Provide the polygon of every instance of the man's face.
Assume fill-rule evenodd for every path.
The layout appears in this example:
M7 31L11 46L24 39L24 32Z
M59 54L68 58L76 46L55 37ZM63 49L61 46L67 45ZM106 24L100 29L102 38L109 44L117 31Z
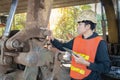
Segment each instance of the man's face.
M81 22L79 23L78 24L77 30L78 34L83 34L88 30L87 25L84 25L86 24Z

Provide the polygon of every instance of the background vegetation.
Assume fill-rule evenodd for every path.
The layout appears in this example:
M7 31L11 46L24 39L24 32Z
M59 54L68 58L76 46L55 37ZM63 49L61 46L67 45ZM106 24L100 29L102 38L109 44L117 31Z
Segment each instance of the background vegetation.
M14 17L14 19L12 25L11 30L20 30L24 28L25 27L26 17L26 13L19 13L21 14L16 14ZM0 35L2 35L4 31L5 27L6 26L1 26L0 29Z
M59 9L61 12L62 16L59 20L55 26L55 29L53 31L55 37L61 39L65 40L69 40L77 35L76 28L77 30L76 26L77 28L77 17L82 10L88 10L93 8L89 5L82 5L80 6L75 6L69 7L59 8ZM22 13L20 14L16 14L14 18L14 20L12 24L12 29L10 30L19 30L25 27L26 15L26 13ZM100 34L102 34L101 21L101 15L99 14L97 14L97 18L98 22L97 24L96 31ZM1 28L0 29L0 34L1 36L4 31L4 27L3 27Z
M89 5L81 5L83 6L79 6L69 7L61 8L63 16L60 18L56 26L55 25L55 29L53 31L55 37L58 38L65 40L69 40L77 35L77 29L76 31L77 27L76 29L77 25L77 17L82 10L90 10L93 8ZM98 14L97 14L96 18L97 16L97 20L98 24L97 22L96 32L99 34L102 34L101 20L101 16L102 15Z

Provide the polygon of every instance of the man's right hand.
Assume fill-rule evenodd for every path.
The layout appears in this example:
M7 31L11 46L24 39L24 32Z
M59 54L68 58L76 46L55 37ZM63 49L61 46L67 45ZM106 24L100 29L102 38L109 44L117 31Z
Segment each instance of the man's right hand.
M52 31L50 29L50 32L49 37L48 35L46 39L50 41L51 39L53 42L54 39Z

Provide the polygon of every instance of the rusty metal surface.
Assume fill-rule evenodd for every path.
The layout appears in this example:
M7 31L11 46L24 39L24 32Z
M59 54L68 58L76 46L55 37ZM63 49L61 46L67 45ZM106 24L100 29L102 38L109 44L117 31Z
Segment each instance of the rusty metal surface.
M54 61L53 62L55 63L46 64L40 67L42 75L40 78L40 80L42 76L42 80L70 80L69 72L69 68L66 68L61 65L61 63L58 58L59 53L56 52L56 54L55 52L53 57L52 57ZM47 55L49 55L48 53ZM48 52L49 52L49 51L48 50Z
M1 48L0 67L0 79L5 80L70 80L69 74L68 70L67 70L61 66L60 67L61 63L58 59L58 54L57 52L53 52L43 47L47 43L46 36L50 34L50 33L46 28L48 23L49 17L51 10L53 0L28 0L28 12L27 10L28 15L27 16L26 27L22 30L17 33L13 36L9 38L3 37L0 42L1 44Z
M28 41L30 47L30 51L28 52L19 52L16 54L20 54L16 56L12 56L15 57L14 60L15 63L22 64L25 66L25 69L22 71L18 72L18 69L15 69L16 70L8 74L1 78L6 78L6 76L10 77L11 79L11 77L15 80L37 80L36 78L38 78L38 80L66 80L70 80L69 72L67 71L70 71L62 66L61 67L61 63L58 58L58 53L56 52L57 53L47 50L49 49L43 48L43 47L41 43L37 40L36 39L32 39ZM42 70L37 70L40 68ZM9 54L13 54L11 53L6 53ZM14 69L14 68L13 66L12 69ZM8 66L9 68L11 67L9 66ZM1 67L0 70L2 69ZM6 69L5 72L7 71ZM22 72L22 74L20 73ZM2 74L4 74L3 72Z
M20 31L14 36L9 39L6 43L7 44L11 43L15 40L19 40L21 42L25 41L31 38L37 37L41 37L44 38L51 33L46 29L47 27L47 26L49 19L50 14L53 0L49 0L49 2L46 0L28 0L28 4L27 17L26 25L25 29L24 29ZM40 6L41 5L43 6Z
M56 53L55 56L55 60L52 74L52 80L71 80L69 74L69 68L67 68L63 66L62 67L61 61L58 60L58 55L62 55L60 53Z
M26 65L29 66L42 66L46 64L49 64L50 62L53 63L53 58L54 54L50 51L47 49L43 48L44 43L43 46L38 40L34 39L28 41L30 44L30 51L28 52L23 52L19 53L19 56L16 56L14 60L16 62L20 64Z
M38 71L38 67L28 67L26 66L23 76L24 78L24 80L36 80L37 78Z
M45 48L39 46L41 45L40 42L34 39L29 42L32 43L32 49L29 49L33 51L31 52L26 53L22 54L24 53L20 54L22 53L19 54L23 56L19 56L15 58L15 62L21 64L29 66L27 72L25 69L26 74L25 72L24 76L28 74L29 75L27 79L29 80L29 79L31 80L29 76L32 74L30 74L32 69L34 70L34 68L36 68L35 72L39 72L37 71L38 67L41 69L40 70L40 71L38 75L40 75L39 79L42 78L41 80L70 80L69 71L69 70L62 66L61 67L61 63L58 59L58 53L54 53ZM35 57L31 56L33 53ZM36 61L37 63L32 62L32 61ZM38 60L37 61L35 60L34 59L34 58ZM26 60L29 58L29 61ZM39 66L37 67L35 66ZM42 73L42 77L41 75Z
M6 74L7 69L8 71L9 66L7 65L0 65L0 76L2 76L5 72Z
M1 80L1 78L4 80L24 80L23 73L24 75L24 71L18 70L16 70L16 71L5 75L0 77L0 80ZM7 78L7 79L4 78L8 77Z

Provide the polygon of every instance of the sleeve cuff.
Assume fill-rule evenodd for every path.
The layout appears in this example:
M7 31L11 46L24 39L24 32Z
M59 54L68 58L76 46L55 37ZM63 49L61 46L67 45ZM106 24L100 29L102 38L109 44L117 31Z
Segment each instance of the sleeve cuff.
M91 61L89 66L86 67L91 70L94 64L95 63L91 63Z

